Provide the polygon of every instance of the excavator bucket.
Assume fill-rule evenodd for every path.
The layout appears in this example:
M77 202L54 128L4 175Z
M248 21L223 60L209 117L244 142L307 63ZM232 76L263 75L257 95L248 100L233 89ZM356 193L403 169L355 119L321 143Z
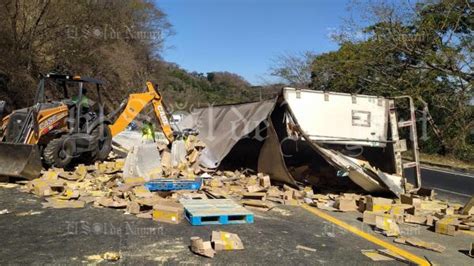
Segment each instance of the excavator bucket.
M22 144L10 143L0 143L0 176L6 176L24 178L30 180L39 177L42 167L41 158L39 150L37 145Z

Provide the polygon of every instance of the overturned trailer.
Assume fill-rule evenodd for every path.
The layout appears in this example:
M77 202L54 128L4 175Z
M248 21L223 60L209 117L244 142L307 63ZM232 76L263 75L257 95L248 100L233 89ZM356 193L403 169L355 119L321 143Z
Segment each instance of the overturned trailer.
M416 133L416 124L413 103L410 97L391 98L297 89L293 88L284 88L276 99L257 102L231 105L215 106L193 110L181 123L181 127L198 129L202 141L207 144L199 159L201 165L210 169L249 168L270 174L273 181L294 185L299 182L308 183L321 187L345 187L350 184L355 184L367 192L381 192L390 191L397 195L412 190L417 190L421 186ZM410 144L413 151L413 162L403 162L401 153L407 150L407 140L400 139L399 128L409 127ZM409 119L399 122L396 102L406 100ZM404 177L404 168L414 168L416 175L415 185L409 185Z

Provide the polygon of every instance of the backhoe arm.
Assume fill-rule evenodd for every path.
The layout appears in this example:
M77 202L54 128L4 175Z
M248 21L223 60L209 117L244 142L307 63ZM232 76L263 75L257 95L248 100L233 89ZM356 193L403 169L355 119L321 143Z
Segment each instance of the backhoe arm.
M172 143L174 139L173 130L170 125L169 120L167 116L166 111L164 107L162 101L162 97L160 93L159 95L159 92L155 90L153 85L150 81L146 82L147 88L149 93L154 95L152 102L154 109L155 114L157 117L160 123L163 132L166 137L170 143Z
M115 136L121 132L132 122L148 103L152 103L154 108L154 112L161 126L163 132L166 137L170 143L174 140L173 131L171 127L162 103L162 97L154 88L151 82L147 82L147 92L141 93L130 94L127 104L123 111L113 124L109 126L111 131L112 136Z

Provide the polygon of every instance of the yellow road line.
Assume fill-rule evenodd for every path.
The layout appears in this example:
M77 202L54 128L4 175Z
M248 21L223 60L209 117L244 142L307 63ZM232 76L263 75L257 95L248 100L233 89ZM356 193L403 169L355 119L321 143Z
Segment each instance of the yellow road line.
M463 230L459 230L462 232L469 235L474 236L474 232L473 231Z
M374 236L364 232L336 218L315 208L309 206L305 204L302 207L312 213L322 218L343 228L371 242L389 250L408 260L409 260L419 265L427 266L432 265L428 261L412 253L397 247L394 245L384 241Z

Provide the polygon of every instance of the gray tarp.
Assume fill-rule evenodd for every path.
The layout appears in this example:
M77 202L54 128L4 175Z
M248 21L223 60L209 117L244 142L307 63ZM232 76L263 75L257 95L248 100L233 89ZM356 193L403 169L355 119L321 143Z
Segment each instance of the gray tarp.
M199 137L206 145L199 159L201 165L208 168L216 168L237 142L242 138L257 128L260 123L268 118L272 111L275 105L276 99L259 102L232 105L216 106L194 110L190 115L186 116L179 125L180 128L193 128L199 130Z

